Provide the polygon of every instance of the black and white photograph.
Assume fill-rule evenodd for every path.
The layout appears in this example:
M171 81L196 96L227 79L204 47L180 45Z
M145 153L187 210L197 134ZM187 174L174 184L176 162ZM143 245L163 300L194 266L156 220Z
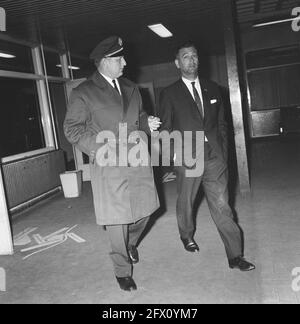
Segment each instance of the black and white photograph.
M120 320L130 322L147 319L178 319L201 320L200 304L300 304L300 0L0 0L0 304L89 304L97 307L87 315L96 320Z

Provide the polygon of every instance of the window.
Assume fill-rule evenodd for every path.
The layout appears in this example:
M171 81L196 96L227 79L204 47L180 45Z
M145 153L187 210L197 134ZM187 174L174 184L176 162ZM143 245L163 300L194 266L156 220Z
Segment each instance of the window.
M300 46L289 46L286 47L266 49L254 52L247 53L246 58L246 62L249 88L251 108L252 111L257 111L275 109L284 109L288 107L299 106L300 104L300 94L299 90L300 86Z
M31 48L8 42L0 41L0 70L12 71L30 73L34 73L33 60L32 62Z
M4 157L30 151L36 150L45 147L45 140L41 120L38 96L37 91L36 81L32 80L7 78L0 77L1 118L0 121L0 156Z
M300 57L300 47L296 46L289 46L285 47L281 47L260 50L258 51L248 52L246 56L246 61L247 69L254 69L267 67L272 67L282 65L290 64L299 63Z
M71 76L73 73L73 79L87 78L88 77L96 70L96 68L92 61L91 61L87 59L79 58L72 56L71 59L72 74L70 73Z
M47 73L48 76L51 76L62 77L62 70L61 66L60 57L59 53L53 51L45 50L44 48L44 56Z
M51 149L55 148L55 139L53 131L52 120L47 94L46 79L43 73L40 47L31 47L24 45L0 41L0 89L1 107L0 132L1 136L0 143L0 155L3 161L10 161L30 155L38 150Z
M10 162L16 159L25 158L51 150L57 149L59 146L65 150L70 160L72 152L72 147L64 138L62 131L62 121L64 116L66 103L65 98L65 90L63 72L67 67L62 69L61 64L66 64L66 54L61 54L54 49L40 46L29 46L19 42L13 43L0 40L0 93L1 107L0 130L0 158L2 162Z

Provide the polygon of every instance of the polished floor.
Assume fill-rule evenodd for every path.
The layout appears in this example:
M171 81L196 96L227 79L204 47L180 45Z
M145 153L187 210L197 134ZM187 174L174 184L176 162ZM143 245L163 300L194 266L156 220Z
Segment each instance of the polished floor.
M111 262L107 253L109 249L106 232L102 228L95 225L90 184L85 182L81 198L65 199L62 193L34 207L15 218L13 222L13 231L15 237L25 230L33 230L18 241L14 256L0 256L0 266L6 271L6 292L0 291L0 303L26 303L30 304L47 303L132 304L160 304L249 303L266 304L300 303L300 241L300 139L296 137L287 137L257 140L252 143L251 165L252 193L247 196L236 195L233 200L236 213L243 232L245 244L245 257L257 265L256 271L245 273L229 269L221 240L210 216L205 199L201 203L197 216L197 230L195 238L200 247L200 253L189 253L184 250L178 236L175 214L176 187L174 181L167 182L160 188L163 208L152 217L148 232L139 245L140 261L134 268L134 277L139 289L134 292L125 292L120 290L113 274ZM59 239L69 228L69 236L55 245L45 245L43 251L36 250L20 251L36 244L40 240L51 234L53 239ZM65 231L53 235L61 229Z

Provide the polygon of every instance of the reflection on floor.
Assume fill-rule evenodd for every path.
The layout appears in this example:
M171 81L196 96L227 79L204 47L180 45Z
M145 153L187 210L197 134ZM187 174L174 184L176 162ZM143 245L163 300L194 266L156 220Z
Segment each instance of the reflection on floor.
M113 275L111 262L107 253L109 249L106 233L101 227L95 226L90 185L86 182L81 198L65 199L62 194L24 213L15 220L13 225L14 235L30 230L23 238L26 245L15 245L15 256L0 256L0 267L6 271L6 292L0 292L0 303L94 303L103 304L118 303L122 304L161 303L300 303L300 270L300 240L300 138L291 138L281 139L275 138L255 141L252 146L251 170L252 178L252 193L248 197L236 196L235 207L245 238L245 256L256 264L257 270L245 274L228 268L224 248L209 214L206 202L201 203L197 217L197 230L195 238L200 247L200 253L190 254L184 250L178 236L175 209L176 190L175 181L164 182L166 212L159 213L152 219L151 228L139 245L140 261L134 268L134 276L139 289L135 292L129 293L120 290ZM75 235L56 246L44 245L49 248L23 259L36 250L20 251L31 246L49 242L49 238L63 239L58 235L66 235L67 228Z

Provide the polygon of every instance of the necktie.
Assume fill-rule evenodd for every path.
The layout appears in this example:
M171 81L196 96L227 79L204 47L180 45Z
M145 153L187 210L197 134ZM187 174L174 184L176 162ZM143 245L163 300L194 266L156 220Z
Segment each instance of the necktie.
M199 172L198 176L202 175L202 174L204 170L204 132L203 135L201 142L195 145L197 146L196 149L197 154L196 156L197 162L199 165ZM198 92L195 86L195 82L191 82L193 90L194 98L198 108L202 121L203 123L204 119L203 106Z
M118 93L120 95L121 95L117 86L115 78L114 80L112 80L114 87Z
M204 118L203 111L203 106L198 92L195 86L195 82L191 82L193 90L194 98L197 105L199 111L202 118L202 119Z

